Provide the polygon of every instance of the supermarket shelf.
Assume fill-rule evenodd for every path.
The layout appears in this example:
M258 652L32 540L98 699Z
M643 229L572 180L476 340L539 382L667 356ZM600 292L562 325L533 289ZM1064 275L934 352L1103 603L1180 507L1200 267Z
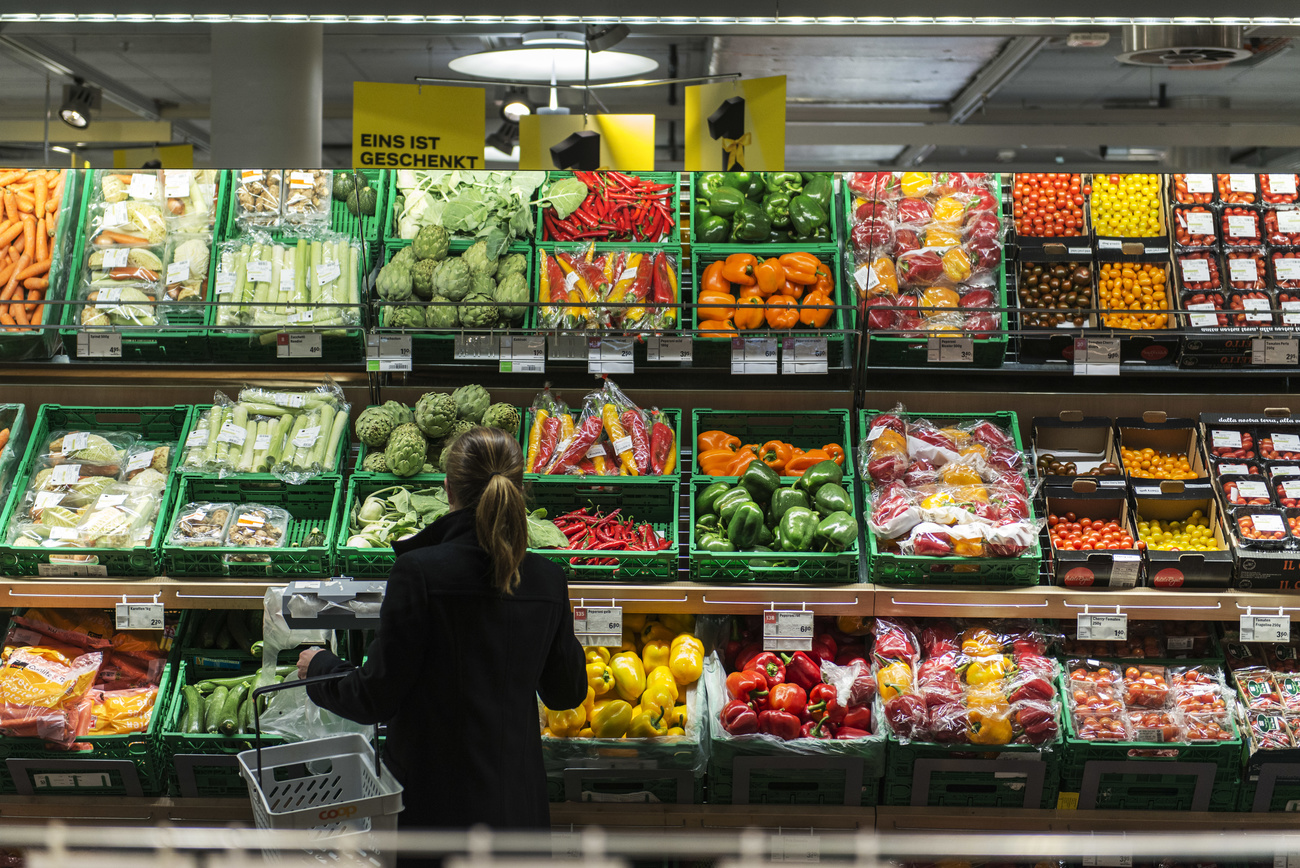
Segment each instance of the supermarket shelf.
M960 588L888 587L876 586L874 614L919 617L949 616L990 617L1074 618L1088 606L1099 612L1115 607L1135 617L1162 620L1235 620L1250 606L1259 609L1300 607L1300 594L1293 591L1258 591L1210 589L1195 591L1175 591L1146 588L1083 591L1052 586L1013 588L972 587Z
M56 819L72 825L155 825L161 823L172 823L187 826L211 825L215 826L252 825L252 808L248 799L184 798L133 798L117 796L2 796L0 800L0 826L29 824L34 820Z
M265 590L268 586L283 586L283 582L218 579L175 579L158 577L150 579L12 579L0 580L3 596L9 606L73 607L94 604L106 606L125 597L132 602L155 597L169 609L250 609L261 608Z

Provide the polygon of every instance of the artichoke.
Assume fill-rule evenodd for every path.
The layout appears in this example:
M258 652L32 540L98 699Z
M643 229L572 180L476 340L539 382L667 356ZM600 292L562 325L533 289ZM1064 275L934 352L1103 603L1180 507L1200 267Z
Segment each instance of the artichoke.
M387 410L381 406L369 406L361 413L355 424L355 432L358 439L368 447L373 448L381 448L386 444L396 424Z
M446 258L449 245L449 234L443 226L425 225L418 231L411 246L413 253L418 260L441 260Z
M425 311L420 306L406 305L394 309L390 309L386 325L391 328L416 329L425 327Z
M494 297L497 289L497 283L494 278L481 274L476 274L471 271L471 284L470 295L482 295L490 297Z
M367 454L363 460L360 469L365 472L382 473L387 473L388 471L385 454L383 451L374 451Z
M528 261L526 255L521 253L512 253L499 260L497 272L496 276L499 281L504 279L507 275L516 273L526 277Z
M443 303L428 306L424 310L426 328L436 329L451 329L460 325L457 305L448 303L448 300L440 296L434 296L430 301Z
M511 272L500 280L496 288L494 297L499 307L498 312L501 318L521 322L527 309L526 305L529 299L529 288L523 273Z
M429 392L421 396L415 407L415 420L418 427L429 438L441 438L449 432L457 419L457 403L449 393Z
M488 391L480 385L472 384L457 388L451 395L456 405L456 412L459 419L467 421L472 424L479 424L491 401Z
M498 319L498 312L495 300L492 296L475 293L465 297L462 304L458 308L458 315L463 326L472 329L490 329L497 325Z
M470 269L464 258L445 260L439 265L435 273L434 286L435 293L442 296L451 301L460 301L468 295L472 284Z
M376 289L381 299L392 301L404 301L410 298L413 290L411 269L403 262L398 262L396 258L382 268L376 281Z
M483 415L482 422L484 426L503 430L512 435L517 434L521 423L521 417L519 411L510 404L502 402L491 404Z
M420 472L425 464L427 448L426 440L414 422L398 426L393 432L385 448L384 456L388 471L398 476L408 477Z
M389 400L382 405L393 420L394 427L404 424L414 422L414 414L412 410L403 403L393 400Z
M480 240L467 249L461 256L473 274L491 277L495 275L497 270L498 259L488 257L486 241Z
M421 259L412 270L412 283L414 294L421 299L430 299L434 293L434 277L438 263L432 259Z
M391 259L390 263L403 263L412 268L416 261L413 249L410 246L401 248Z

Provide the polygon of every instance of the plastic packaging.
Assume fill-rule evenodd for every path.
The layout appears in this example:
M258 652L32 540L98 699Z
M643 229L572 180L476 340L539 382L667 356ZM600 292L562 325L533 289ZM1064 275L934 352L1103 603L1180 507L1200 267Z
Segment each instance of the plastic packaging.
M213 547L222 545L226 538L229 526L235 510L235 504L229 503L191 502L181 508L171 530L168 544L191 547Z
M160 296L157 287L141 287L126 285L84 289L78 295L80 324L89 327L152 327L165 326L167 322L165 311L157 306Z
M359 325L360 319L359 271L360 249L351 237L326 231L277 242L262 232L248 232L221 246L215 296L218 305L217 324L225 326L246 325L265 331L263 342L274 341L274 333L293 326L317 331Z
M93 171L91 194L91 204L113 204L127 202L143 202L157 205L161 204L163 190L159 171L146 169L140 170L115 170L99 169Z
M255 504L244 504L235 508L230 520L223 545L227 547L254 548L281 548L286 546L288 528L292 516L283 509ZM232 554L224 555L224 563L271 563L270 554Z
M207 298L209 269L211 252L211 235L174 235L167 240L163 281L166 300L184 302L201 302Z
M276 227L280 224L281 208L282 172L278 170L262 169L244 169L235 171L233 178L236 207L236 220L242 226Z
M206 231L209 236L217 218L218 171L209 169L164 169L162 173L163 194L165 198L166 220L175 231L189 233Z
M106 247L93 249L88 252L80 287L95 289L118 286L133 286L148 290L161 286L165 275L164 252L160 247Z
M0 733L8 737L36 737L67 747L89 728L91 709L89 693L102 660L102 653L91 652L70 658L57 649L40 646L14 648L0 667Z
M284 192L282 214L284 223L296 225L315 223L328 223L330 217L333 171L322 169L286 169L283 174Z
M164 242L168 233L162 207L156 203L131 200L90 206L86 219L89 240L95 248L119 246L132 247L156 246Z

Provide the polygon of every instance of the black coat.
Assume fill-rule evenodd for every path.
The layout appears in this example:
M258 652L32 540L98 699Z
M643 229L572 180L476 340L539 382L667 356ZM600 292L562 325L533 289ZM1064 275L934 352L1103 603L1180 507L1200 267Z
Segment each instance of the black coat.
M488 555L478 544L471 510L461 510L445 516L410 539L393 543L399 556L389 576L378 632L363 666L341 681L308 687L308 696L322 707L358 723L388 722L385 761L404 788L401 828L464 827L480 823L499 828L549 827L549 807L541 753L537 695L552 709L576 708L587 696L583 650L574 634L567 585L561 568L536 554L527 554L521 569L521 581L513 596L501 596L492 587ZM350 667L327 651L314 656L307 675L321 675Z

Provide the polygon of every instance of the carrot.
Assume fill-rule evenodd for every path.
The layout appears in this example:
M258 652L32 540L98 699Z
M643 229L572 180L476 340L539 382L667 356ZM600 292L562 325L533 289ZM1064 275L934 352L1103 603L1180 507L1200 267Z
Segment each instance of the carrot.
M24 251L35 256L35 243L36 222L34 218L27 216L23 218L24 234Z
M4 194L4 208L10 222L18 222L19 220L17 204L15 195L7 189Z
M0 234L0 247L8 245L22 234L24 230L23 224L19 221L13 223L10 227Z
M17 325L29 325L29 320L24 303L15 303L10 305L10 312Z
M15 197L19 212L32 212L34 208L34 198L23 192L16 192Z
M53 260L47 259L35 262L17 275L20 280L39 277L47 273L51 266Z
M25 170L17 170L13 171L10 171L0 176L0 187L6 186L20 180L25 174Z
M48 288L49 282L48 278L43 277L26 278L23 282L24 287L37 293Z
M37 304L35 311L30 318L30 324L34 326L42 324L45 307L45 303Z
M2 451L9 440L10 439L11 429L8 427L0 431L0 451Z
M35 204L34 211L37 216L43 218L45 211L45 207L48 194L48 186L43 177L35 184L34 197Z
M11 298L16 290L18 283L17 275L29 264L26 253L18 259L17 268L6 283L4 288L0 293L0 301L6 300Z
M95 237L94 243L98 246L107 246L113 244L135 245L148 243L147 239L141 236L105 230Z
M3 287L16 269L16 262L7 266L0 268L0 287Z
M36 247L34 251L34 256L38 262L50 259L49 248L49 237L46 231L46 220L43 215L38 221L36 232Z
M16 260L18 254L25 252L26 248L26 237L21 237L15 241L14 241L9 250L11 257Z
M27 299L28 303L25 306L27 315L30 317L34 312L37 305L36 302L44 301L43 297L44 293L43 288L39 289L35 288L28 288Z
M3 324L7 326L12 326L16 325L14 319L6 312L0 309L0 324ZM7 328L4 330L8 331L13 330Z

